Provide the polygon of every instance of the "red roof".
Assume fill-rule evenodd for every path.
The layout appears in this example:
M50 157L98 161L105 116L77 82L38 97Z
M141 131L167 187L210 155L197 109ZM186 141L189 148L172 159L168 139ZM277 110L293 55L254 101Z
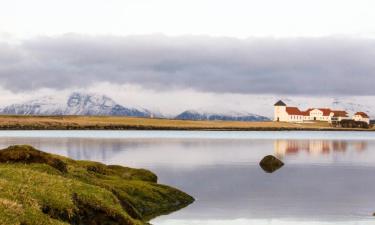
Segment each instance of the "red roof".
M304 116L310 116L310 112L315 109L312 108L310 108L305 111L303 111Z
M323 116L329 116L332 111L331 109L327 108L311 108L307 109L307 110L303 112L305 116L309 116L311 111L314 111L312 110L317 109L323 112Z
M369 117L366 113L362 112L358 112L354 115L358 115L363 117L364 118L369 118Z
M286 107L286 112L290 115L304 115L304 113L300 111L297 107Z
M335 113L334 114L333 116L338 117L347 117L348 115L349 114L345 111L335 110L331 112Z
M319 108L317 109L323 112L323 116L329 116L332 111L331 109L327 108Z
M339 117L347 117L348 115L349 114L345 111L341 110L332 110L328 108L317 108L319 110L323 112L323 116L330 116L331 113L334 113L334 116ZM300 111L299 108L295 107L286 107L286 112L290 115L294 115L309 116L311 111L315 109L315 108L310 108L305 111ZM365 118L370 118L363 112L359 112L355 114L358 115L360 115Z
M315 108L310 108L305 111L302 111L300 110L296 107L286 107L286 111L289 115L308 116L309 116L311 111L315 109ZM323 116L329 116L332 112L334 116L339 117L347 117L348 115L349 114L345 111L341 110L332 110L328 108L317 108L319 110L323 112ZM368 118L367 114L362 112L359 112L355 115L360 115L365 118Z

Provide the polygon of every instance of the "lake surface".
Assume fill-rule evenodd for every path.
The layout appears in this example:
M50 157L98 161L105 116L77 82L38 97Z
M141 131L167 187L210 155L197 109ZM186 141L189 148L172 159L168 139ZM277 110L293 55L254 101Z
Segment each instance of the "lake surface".
M196 202L188 207L169 215L159 217L150 222L155 225L202 225L293 224L375 224L375 219L372 215L375 211L375 132L275 132L153 131L0 131L0 148L13 144L30 144L42 150L78 159L93 160L109 164L116 164L149 169L157 173L160 182L180 188L195 197ZM285 161L285 166L271 174L266 174L257 163L267 154L272 154Z

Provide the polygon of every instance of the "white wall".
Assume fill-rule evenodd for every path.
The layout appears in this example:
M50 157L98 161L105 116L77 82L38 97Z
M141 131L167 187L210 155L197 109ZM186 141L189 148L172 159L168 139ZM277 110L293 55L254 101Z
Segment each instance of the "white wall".
M370 119L368 118L364 118L360 115L354 115L353 118L353 120L358 121L367 122L365 123L370 124Z
M286 106L275 106L274 109L274 121L287 122L289 122L289 118L287 113L286 112Z

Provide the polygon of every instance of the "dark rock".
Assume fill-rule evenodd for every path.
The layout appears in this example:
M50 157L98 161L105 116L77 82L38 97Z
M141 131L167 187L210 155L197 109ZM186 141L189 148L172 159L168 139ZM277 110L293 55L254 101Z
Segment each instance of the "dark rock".
M266 172L268 173L272 173L277 170L281 168L284 164L282 161L275 157L271 155L267 155L261 160L259 164L262 169Z

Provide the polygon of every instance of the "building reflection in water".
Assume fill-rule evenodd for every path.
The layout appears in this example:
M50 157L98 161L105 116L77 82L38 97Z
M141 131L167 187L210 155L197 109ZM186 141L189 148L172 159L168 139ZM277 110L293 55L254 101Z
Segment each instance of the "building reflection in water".
M294 155L305 152L305 153L313 155L327 155L336 152L340 152L345 153L349 148L353 148L356 152L362 152L366 150L367 146L367 142L363 141L352 141L350 142L342 140L274 140L274 147L275 155L281 158L288 155Z

